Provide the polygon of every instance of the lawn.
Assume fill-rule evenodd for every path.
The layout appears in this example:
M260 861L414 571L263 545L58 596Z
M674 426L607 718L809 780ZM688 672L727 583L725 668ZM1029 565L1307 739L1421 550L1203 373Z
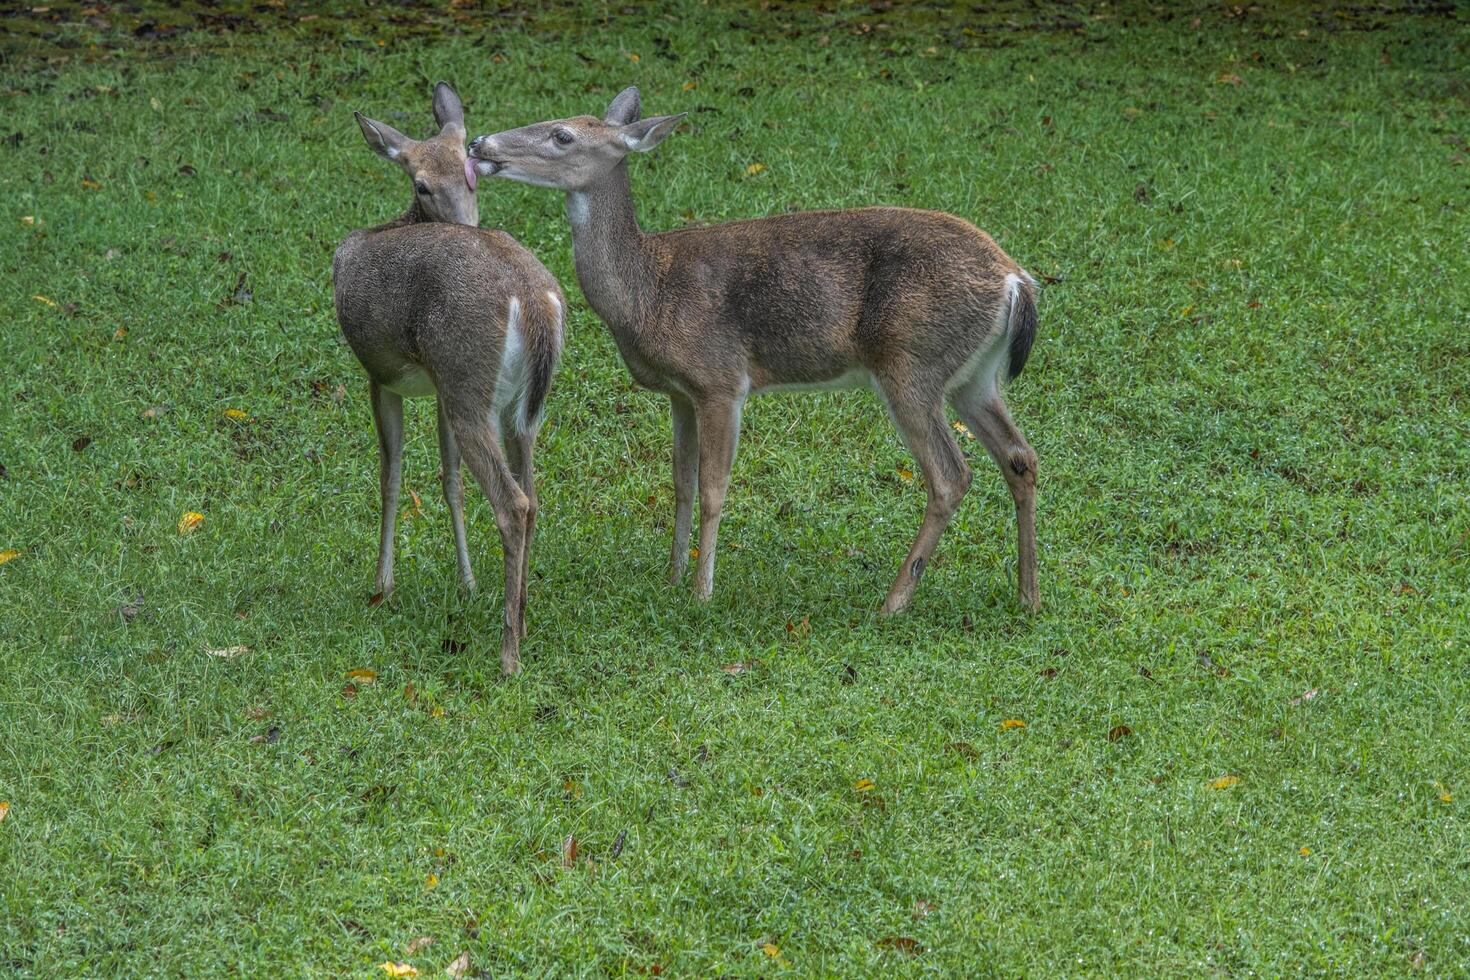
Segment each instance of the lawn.
M437 976L462 953L484 975L1129 975L1470 973L1470 83L1470 20L1464 8L996 3L979 7L414 4L307 11L283 4L163 7L58 2L0 19L0 302L6 360L0 392L0 942L0 971L22 976L382 976L385 961ZM869 392L774 397L751 402L724 516L715 598L705 605L663 580L673 514L667 401L635 386L576 285L560 195L496 179L480 182L481 222L509 230L560 278L571 302L568 341L538 449L541 505L521 675L499 675L499 536L477 487L467 509L480 594L459 594L429 405L410 404L395 595L370 607L377 527L376 447L362 374L338 335L329 285L332 249L351 228L386 221L409 203L408 181L364 146L353 109L425 136L436 79L458 85L472 135L601 108L624 84L640 84L647 114L689 111L689 124L630 167L645 229L870 202L931 207L972 219L1044 283L1038 340L1009 404L1038 454L1042 612L1016 604L1011 497L977 441L962 440L977 477L906 614L883 621L876 609L918 526L925 499L913 463Z

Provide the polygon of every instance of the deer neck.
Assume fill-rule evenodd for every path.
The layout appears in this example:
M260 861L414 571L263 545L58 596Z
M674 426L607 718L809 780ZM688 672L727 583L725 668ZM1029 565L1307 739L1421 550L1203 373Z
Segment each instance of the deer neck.
M606 178L583 190L568 192L566 206L571 226L575 268L582 291L593 308L615 334L636 333L641 311L654 290L653 274L654 264L649 241L639 226L626 170L626 162L621 162Z
M431 220L421 210L416 194L409 208L402 214L396 218L373 228L372 231L383 231L407 225L426 222Z

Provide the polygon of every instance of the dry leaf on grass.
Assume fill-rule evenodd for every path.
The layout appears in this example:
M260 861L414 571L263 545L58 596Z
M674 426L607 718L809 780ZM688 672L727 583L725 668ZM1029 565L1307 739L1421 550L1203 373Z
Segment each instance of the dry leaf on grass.
M757 162L750 164L745 170L746 177L753 177L763 172L768 168L762 163Z
M417 937L409 942L405 948L405 955L413 956L425 948L434 944L435 940L430 936L425 935Z
M858 780L854 784L854 790L858 792L871 792L875 787L874 781L868 778L863 778Z
M389 977L413 977L418 976L418 970L407 963L386 961L378 965Z
M235 645L223 648L206 649L204 652L210 656L227 659L236 657L250 652L250 647L243 645Z
M11 807L9 801L0 801L0 822L3 822L8 816Z
M1289 703L1292 706L1299 706L1315 698L1318 694L1319 688L1314 688L1305 692L1301 695L1290 700Z
M470 974L471 968L469 954L466 949L445 967L445 973L453 980L462 980Z
M0 565L3 565L22 555L22 551L15 549L7 549L0 552Z
M195 530L201 525L204 520L204 515L197 512L185 512L178 523L178 533L182 535L187 534Z
M1222 790L1227 789L1236 785L1240 782L1240 777L1236 775L1225 775L1210 781L1206 787L1212 790Z
M1118 725L1111 729L1107 734L1107 740L1110 742L1116 742L1133 734L1132 729L1126 725Z
M1023 728L1027 727L1027 723L1020 719L1006 719L1001 722L1000 726L1002 730L1009 730Z
M346 679L356 682L361 685L365 685L374 683L378 675L375 671L365 668L360 668L349 671L344 675Z
M574 867L579 854L579 845L574 835L569 834L562 843L561 850L561 859L563 867L569 869Z

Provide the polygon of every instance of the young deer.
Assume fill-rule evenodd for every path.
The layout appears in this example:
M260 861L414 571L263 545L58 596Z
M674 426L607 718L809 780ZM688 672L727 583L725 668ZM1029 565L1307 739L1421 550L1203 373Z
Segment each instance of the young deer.
M464 151L463 107L453 88L442 82L435 87L433 107L440 133L418 142L384 124L355 114L368 145L406 171L415 189L412 204L401 217L374 228L352 232L337 249L332 266L340 329L367 373L380 453L381 531L374 601L381 601L393 588L394 528L400 488L404 396L436 396L443 491L450 512L460 577L467 589L475 587L465 539L460 454L490 500L502 540L505 571L505 608L500 663L507 674L518 668L537 500L533 474L533 448L550 382L560 355L565 304L559 285L544 266L507 233L477 228L476 175Z
M668 395L672 408L676 512L670 570L675 581L684 573L696 487L701 498L696 595L706 599L712 592L717 528L735 454L743 403L752 392L873 385L926 478L928 501L921 529L882 607L887 615L906 606L933 550L972 480L945 418L946 398L986 447L1005 477L1016 505L1021 603L1038 609L1035 524L1036 455L1012 421L1001 395L1000 374L1015 378L1027 359L1037 326L1033 279L982 232L959 218L938 212L892 208L792 213L710 227L644 235L637 222L624 157L658 146L685 115L640 119L640 93L630 86L613 100L602 119L586 116L544 122L474 139L469 152L479 173L566 191L577 276L587 299L609 328L635 381Z

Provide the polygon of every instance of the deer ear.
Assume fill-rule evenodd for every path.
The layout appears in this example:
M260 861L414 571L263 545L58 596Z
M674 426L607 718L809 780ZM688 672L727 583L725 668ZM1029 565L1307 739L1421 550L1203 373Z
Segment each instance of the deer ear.
M369 146L378 154L389 160L395 160L415 142L387 124L370 119L355 111L354 115Z
M641 108L641 98L637 86L629 86L617 95L609 105L604 116L604 121L612 125L626 125L639 120Z
M686 118L686 112L675 115L653 117L622 126L620 134L624 144L630 151L647 152L659 144Z
M456 127L464 134L464 112L462 102L453 88L447 82L439 81L434 88L433 107L435 118L441 129Z

